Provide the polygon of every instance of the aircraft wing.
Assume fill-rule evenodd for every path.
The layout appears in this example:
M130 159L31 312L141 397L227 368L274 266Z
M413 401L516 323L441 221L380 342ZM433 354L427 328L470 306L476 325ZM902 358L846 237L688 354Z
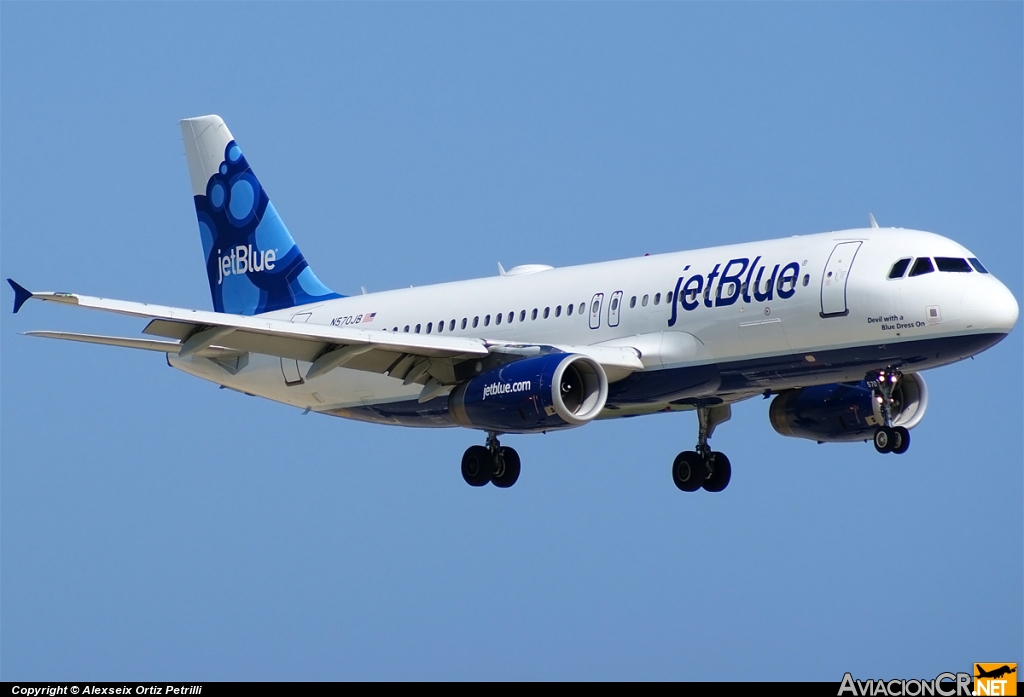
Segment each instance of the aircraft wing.
M441 336L366 330L318 324L294 323L285 320L188 309L57 292L32 292L9 280L16 293L15 313L29 298L150 319L142 333L177 340L172 342L56 332L31 332L30 335L166 352L183 356L213 357L252 352L312 363L306 377L312 379L340 366L384 374L401 379L406 383L424 383L433 378L440 384L453 384L471 375L458 367L467 361L492 356L535 356L554 348L471 337ZM557 348L587 354L616 373L626 374L644 367L633 349L617 347L584 346Z

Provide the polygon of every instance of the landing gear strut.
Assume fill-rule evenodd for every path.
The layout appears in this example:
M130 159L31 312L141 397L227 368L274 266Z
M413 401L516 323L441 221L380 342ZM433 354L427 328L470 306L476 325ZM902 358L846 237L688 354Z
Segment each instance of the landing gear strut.
M672 469L673 481L680 490L690 492L703 488L710 492L720 492L726 488L731 478L731 464L728 458L722 453L711 450L708 441L717 425L731 419L731 407L727 404L713 406L698 406L697 411L699 428L698 435L698 442L694 451L683 451L674 460Z
M873 438L874 446L879 453L890 453L901 454L906 452L910 445L910 436L907 428L900 426L893 426L893 410L899 406L894 396L903 376L898 369L887 368L867 375L867 385L872 388L875 399L879 405L883 423L876 430Z
M519 477L521 462L518 454L513 448L500 446L496 432L488 432L486 446L470 446L463 455L461 468L463 477L470 486L479 487L491 483L500 488L508 488L515 484Z

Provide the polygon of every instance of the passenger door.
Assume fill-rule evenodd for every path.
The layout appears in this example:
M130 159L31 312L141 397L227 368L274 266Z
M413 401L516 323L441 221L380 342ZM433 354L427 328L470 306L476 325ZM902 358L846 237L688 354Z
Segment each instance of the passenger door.
M850 271L856 255L862 243L861 241L837 243L830 256L823 273L821 287L821 310L820 314L821 318L844 316L848 314L846 291Z

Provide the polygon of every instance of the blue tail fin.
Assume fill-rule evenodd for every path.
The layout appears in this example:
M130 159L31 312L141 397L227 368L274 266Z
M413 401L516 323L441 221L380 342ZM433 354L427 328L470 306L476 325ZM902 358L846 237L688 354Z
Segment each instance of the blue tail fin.
M245 315L253 315L340 297L321 282L311 269L220 116L211 115L182 120L181 125L213 303L215 311Z

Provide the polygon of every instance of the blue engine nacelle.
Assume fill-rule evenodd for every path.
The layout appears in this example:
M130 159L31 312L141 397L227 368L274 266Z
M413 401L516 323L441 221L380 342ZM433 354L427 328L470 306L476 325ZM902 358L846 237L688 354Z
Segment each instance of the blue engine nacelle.
M454 421L463 426L506 433L523 433L553 430L583 425L597 416L604 407L608 394L608 381L602 366L591 358L577 354L556 353L521 360L506 364L474 378L456 387L449 397L449 411Z
M820 442L851 442L871 439L875 430L882 422L881 407L864 381L856 383L840 383L788 390L777 395L770 406L769 415L773 428L781 435L808 439ZM925 413L928 397L925 382L919 374L905 374L894 394L893 425L912 428L918 424Z

